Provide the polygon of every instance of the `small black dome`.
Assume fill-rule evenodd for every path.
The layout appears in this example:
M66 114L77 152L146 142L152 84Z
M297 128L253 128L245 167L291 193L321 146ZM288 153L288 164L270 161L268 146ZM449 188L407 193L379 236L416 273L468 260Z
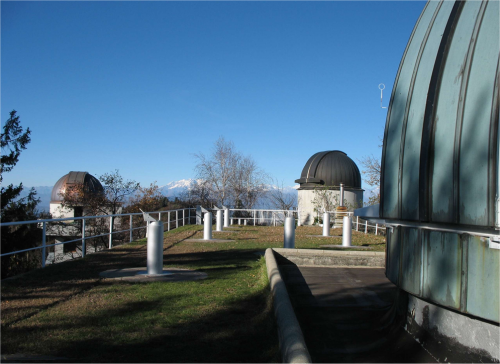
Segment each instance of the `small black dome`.
M294 181L300 184L300 188L312 188L320 186L338 187L342 182L346 188L357 189L361 189L361 176L358 168L354 161L343 152L336 150L330 151L319 152L310 157L303 169L300 179Z
M61 202L62 198L61 193L64 193L65 189L69 186L79 184L84 184L91 192L100 193L98 194L105 192L99 180L87 172L78 172L72 171L62 177L57 181L52 190L51 197L51 202Z

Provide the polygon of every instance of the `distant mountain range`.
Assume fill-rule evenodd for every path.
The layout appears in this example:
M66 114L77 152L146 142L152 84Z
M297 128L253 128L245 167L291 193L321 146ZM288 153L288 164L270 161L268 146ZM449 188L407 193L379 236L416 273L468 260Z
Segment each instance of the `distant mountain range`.
M159 186L162 195L172 199L176 197L180 197L183 192L189 189L195 180L193 179L183 179L171 182L165 185ZM41 201L38 206L40 210L49 211L49 207L51 196L53 186L34 186L35 190L37 191L37 195ZM293 186L284 186L284 193L297 194L298 185ZM364 202L366 202L371 194L372 190L366 189L364 195ZM30 187L25 187L20 197L24 197L28 194ZM278 188L276 186L272 185L268 185L269 190ZM373 192L378 191L377 189L373 189Z

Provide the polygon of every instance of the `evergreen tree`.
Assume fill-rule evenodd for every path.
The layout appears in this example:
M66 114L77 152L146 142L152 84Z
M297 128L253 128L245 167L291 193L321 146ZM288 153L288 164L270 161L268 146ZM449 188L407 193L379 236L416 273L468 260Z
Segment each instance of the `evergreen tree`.
M31 141L29 127L25 130L21 127L19 116L15 115L18 113L14 110L10 112L10 117L3 127L1 135L1 146L0 183L3 182L4 173L9 172L14 168L18 161L21 153ZM2 223L7 222L33 220L37 219L39 213L36 208L40 201L36 196L36 191L32 188L27 196L23 198L18 198L23 189L22 183L16 186L10 183L7 187L1 186L1 202L0 219ZM41 239L41 232L34 223L29 225L9 226L1 228L1 249L3 253L34 247ZM39 250L2 257L2 278L20 273L39 265L41 260L41 256Z

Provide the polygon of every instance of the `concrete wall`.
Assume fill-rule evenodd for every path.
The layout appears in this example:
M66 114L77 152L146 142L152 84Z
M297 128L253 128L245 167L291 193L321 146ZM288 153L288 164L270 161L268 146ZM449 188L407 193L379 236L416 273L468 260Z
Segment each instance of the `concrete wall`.
M298 189L298 208L300 212L300 219L301 225L312 225L317 214L314 210L314 201L320 193L326 192L329 200L337 206L340 199L340 190L331 190L318 192L315 190L302 190ZM348 207L351 206L355 208L362 207L363 201L363 190L358 190L352 191L344 190L344 200L347 204Z
M500 327L496 325L467 316L433 304L409 294L407 323L405 328L438 362L498 362L500 358Z

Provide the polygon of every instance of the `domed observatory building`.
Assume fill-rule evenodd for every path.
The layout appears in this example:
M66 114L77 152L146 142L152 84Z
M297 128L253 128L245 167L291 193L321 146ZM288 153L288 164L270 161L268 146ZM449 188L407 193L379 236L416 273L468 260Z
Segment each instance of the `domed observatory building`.
M440 336L440 343L453 342L454 348L478 355L471 361L499 361L500 281L500 241L499 94L499 1L428 1L414 29L400 64L389 105L383 144L380 215L387 223L386 275L408 298L408 331L422 340L425 348L433 333Z
M324 209L332 210L340 204L340 184L344 184L344 205L352 208L361 207L363 202L363 189L361 189L361 176L358 168L354 161L341 151L335 150L331 151L318 152L309 158L302 171L300 179L294 181L300 184L298 191L298 204L299 216L301 225L313 225L315 217L322 213Z
M84 206L80 206L73 208L63 208L61 204L63 200L63 196L66 191L72 187L82 185L91 193L99 195L104 194L104 189L99 180L87 172L78 172L72 171L58 179L51 192L50 211L53 218L78 217L83 216L83 212Z
M87 172L80 172L72 171L60 178L53 187L51 195L50 208L50 212L53 219L72 217L80 217L88 214L85 211L85 205L71 207L62 207L64 193L74 187L81 185L89 192L98 195L104 194L104 189L99 180ZM64 222L56 224L49 224L47 227L47 236L51 238L48 244L60 243L72 240L82 235L81 230L81 224L73 220L69 220ZM81 256L81 243L71 242L71 243L56 245L50 249L46 260L46 264L73 259ZM86 253L90 253L101 248L93 247L87 244Z

